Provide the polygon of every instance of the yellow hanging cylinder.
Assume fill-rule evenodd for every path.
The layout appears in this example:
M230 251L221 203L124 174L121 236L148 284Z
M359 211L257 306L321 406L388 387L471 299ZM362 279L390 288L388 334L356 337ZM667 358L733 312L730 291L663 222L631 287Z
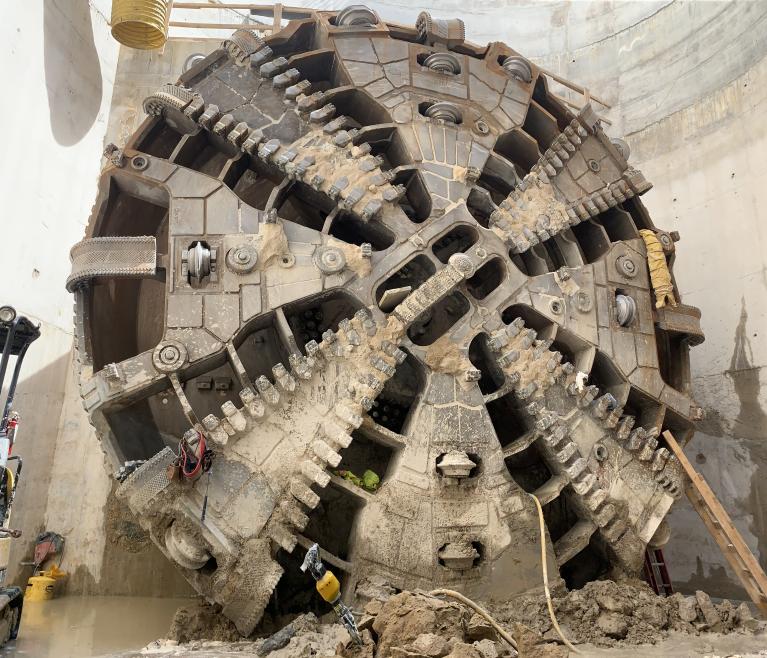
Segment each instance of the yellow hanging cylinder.
M328 603L333 604L338 597L340 592L340 583L334 574L328 570L316 584L316 588L321 597Z
M167 40L167 28L169 5L169 0L113 0L112 6L111 27L112 36L120 43L131 48L146 50L161 48Z

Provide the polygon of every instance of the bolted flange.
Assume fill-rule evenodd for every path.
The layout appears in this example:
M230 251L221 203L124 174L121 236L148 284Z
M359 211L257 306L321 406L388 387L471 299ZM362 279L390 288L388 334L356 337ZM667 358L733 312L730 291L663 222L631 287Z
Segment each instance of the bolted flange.
M529 63L522 57L517 55L513 55L505 58L502 66L511 77L526 83L532 82L532 69Z
M616 267L621 275L631 278L635 276L637 272L637 267L633 260L625 255L621 255L616 260Z
M674 240L671 234L667 232L658 230L656 235L665 253L671 253L675 251L675 247Z
M341 250L331 247L322 247L317 250L314 260L318 268L325 274L334 274L343 270L346 265L346 258Z
M246 274L252 272L255 268L257 264L258 256L256 249L252 245L246 244L241 244L234 247L227 252L226 260L226 264L229 270L238 274Z
M180 342L173 340L168 340L160 343L155 347L152 357L153 365L159 372L170 373L177 371L187 362L188 354L186 347Z

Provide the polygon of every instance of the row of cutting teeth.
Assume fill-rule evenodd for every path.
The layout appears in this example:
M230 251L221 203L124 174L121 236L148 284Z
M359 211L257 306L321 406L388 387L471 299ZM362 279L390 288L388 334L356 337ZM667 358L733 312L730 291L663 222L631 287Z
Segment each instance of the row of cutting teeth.
M634 428L635 417L624 413L610 394L601 394L598 387L593 385L579 385L574 366L568 362L562 362L562 355L558 352L550 350L551 340L539 341L534 330L526 328L522 319L518 318L507 327L494 335L490 341L491 348L501 353L498 360L517 396L525 401L536 393L540 396L555 383L562 385L579 408L588 410L606 429L615 430L615 437L626 449L635 454L640 461L648 463L656 479L675 498L681 494L678 460L664 447L658 448L659 428ZM665 472L667 464L670 468Z
M376 334L377 326L369 312L363 309L355 314L353 320L341 320L337 333L329 329L323 333L322 342L310 341L305 345L305 355L293 354L289 356L289 368L280 362L272 368L274 383L264 375L257 378L253 387L245 387L239 395L243 407L237 407L231 400L221 404L222 418L210 414L202 419L203 426L213 445L222 447L227 444L230 438L249 431L254 423L259 422L274 410L299 388L301 381L308 381L333 358L351 356L362 343L362 336L370 337Z
M551 341L538 341L535 331L525 327L523 320L517 317L510 325L491 336L489 347L498 354L497 361L518 398L528 401L527 410L536 420L536 429L541 432L552 458L557 462L559 470L565 474L607 539L612 542L618 541L626 531L626 523L616 517L614 506L607 501L607 492L603 494L580 451L569 435L569 429L557 414L549 412L541 403L545 391L555 384L561 385L574 400L578 408L586 409L607 429L614 430L613 435L617 442L648 466L657 482L672 496L678 497L681 492L679 464L666 448L658 447L658 429L634 428L635 417L623 414L610 394L601 395L597 386L579 386L576 381L575 367L567 362L561 363L562 355L549 349Z
M260 76L272 80L274 89L283 89L286 100L296 103L297 108L316 129L293 144L285 146L277 139L266 140L261 130L252 128L245 122L236 122L233 115L220 112L216 104L207 105L201 95L179 87L190 99L181 109L187 117L246 153L276 165L292 179L300 180L333 199L339 206L356 214L366 222L378 216L385 203L396 203L405 193L404 186L391 184L391 174L381 170L382 158L370 155L371 147L369 143L353 144L358 132L349 126L352 122L345 116L336 116L336 108L331 102L325 102L327 94L323 92L310 93L312 83L300 77L299 69L289 68L289 61L283 57L274 58L274 53L261 41L245 47L236 33L222 44L230 55L240 64L243 57L249 57L250 66L257 69ZM333 159L331 169L335 174L331 181L321 173L323 160Z
M308 512L319 504L320 498L311 487L316 485L323 489L330 481L328 469L337 467L341 460L340 451L351 444L353 431L362 425L364 415L389 379L395 372L396 366L405 360L406 354L392 340L382 340L377 337L377 328L365 311L356 313L352 320L340 322L338 334L324 335L320 348L335 356L340 356L359 347L364 348L359 353L365 357L353 365L359 370L349 384L346 396L338 401L321 425L319 437L312 443L310 451L300 463L298 471L291 480L286 494L278 506L280 513L271 518L264 533L286 551L292 552L297 542L296 533L302 531L308 522Z
M382 159L370 154L371 146L366 143L355 145L353 141L357 131L347 128L350 122L345 116L335 117L335 107L330 104L309 113L309 121L318 127L290 145L283 145L277 138L267 139L260 129L251 129L246 122L236 122L232 114L221 114L216 105L207 105L198 97L199 103L190 106L184 111L204 128L226 140L244 152L276 166L292 179L304 182L315 190L325 193L341 207L357 214L366 222L374 218L382 211L384 203L395 203L406 193L403 186L390 184L390 173L381 170ZM334 177L331 181L323 174L323 165L330 161Z
M580 151L581 145L591 135L576 117L556 138L521 182L490 216L490 226L498 228L507 244L517 253L521 253L563 231L611 208L650 188L641 173L630 167L625 170L621 179L608 184L596 191L566 204L555 199L555 206L560 206L547 215L533 210L535 197L540 196L542 190L552 184L574 154Z

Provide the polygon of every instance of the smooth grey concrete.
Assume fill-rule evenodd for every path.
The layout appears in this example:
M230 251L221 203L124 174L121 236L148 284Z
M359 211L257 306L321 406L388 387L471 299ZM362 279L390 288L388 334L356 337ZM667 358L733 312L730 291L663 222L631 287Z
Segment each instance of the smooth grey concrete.
M22 416L20 439L14 451L25 459L13 512L12 524L22 529L24 537L12 543L10 581L19 577L18 561L30 558L35 535L43 529L51 469L65 387L71 368L72 328L72 300L61 284L69 268L68 255L70 244L79 238L93 200L117 54L104 17L110 2L72 3L53 0L43 3L4 3L0 9L0 35L6 92L0 111L0 119L6 128L0 168L0 195L2 199L3 283L0 287L0 303L13 305L19 312L41 324L41 336L28 351L14 406Z
M0 304L9 304L41 325L41 337L32 345L25 360L15 404L23 419L16 451L25 461L13 509L12 526L23 530L22 538L13 542L7 581L23 585L32 569L18 564L31 558L35 536L45 528L61 533L67 539L62 567L71 572L71 591L114 591L144 595L183 595L190 592L178 575L152 546L127 546L118 539L127 529L109 522L111 484L99 446L87 422L72 375L72 298L63 285L70 268L68 253L71 245L80 240L94 201L119 49L109 33L110 0L92 0L88 3L50 0L43 2L5 3L0 7L0 47L3 56L5 90L11 90L0 107L0 119L6 128L0 167L0 196L3 200L2 226L3 248L3 278L0 287Z

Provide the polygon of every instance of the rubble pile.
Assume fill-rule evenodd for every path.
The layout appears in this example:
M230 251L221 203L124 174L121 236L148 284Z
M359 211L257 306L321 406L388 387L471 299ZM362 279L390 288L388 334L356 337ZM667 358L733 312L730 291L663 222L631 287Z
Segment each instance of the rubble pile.
M742 632L755 632L761 623L754 619L747 604L742 602L737 608L728 599L714 605L707 593L698 591L695 596L687 596L677 593L669 597L657 596L647 584L636 580L630 584L604 580L589 583L579 590L571 591L553 600L555 613L560 627L567 638L574 643L591 643L598 646L613 646L620 643L637 644L653 644L667 636L670 630L693 634L704 631L721 633ZM543 595L521 597L492 611L500 625L509 626L515 622L522 624L539 633L546 639L557 641L558 637L551 623Z
M214 608L204 604L187 606L179 610L172 625L169 639L156 642L141 653L129 655L178 656L193 654L197 658L212 656L288 658L510 658L518 654L497 635L489 622L460 603L418 591L397 592L381 583L371 583L357 591L365 601L357 621L363 640L362 647L351 643L347 631L330 615L319 620L313 613L302 614L280 628L279 620L269 620L259 628L267 637L252 640L239 640L234 626ZM692 596L677 594L668 597L656 596L644 582L616 583L612 581L594 581L579 590L567 592L553 599L554 609L563 634L573 643L609 647L657 643L673 632L695 635L703 633L753 633L764 629L764 624L754 619L747 604L734 605L727 600L714 604L704 591ZM551 624L544 596L540 593L519 598L512 602L486 606L498 623L512 634L517 643L519 654L525 658L564 658L570 654Z

